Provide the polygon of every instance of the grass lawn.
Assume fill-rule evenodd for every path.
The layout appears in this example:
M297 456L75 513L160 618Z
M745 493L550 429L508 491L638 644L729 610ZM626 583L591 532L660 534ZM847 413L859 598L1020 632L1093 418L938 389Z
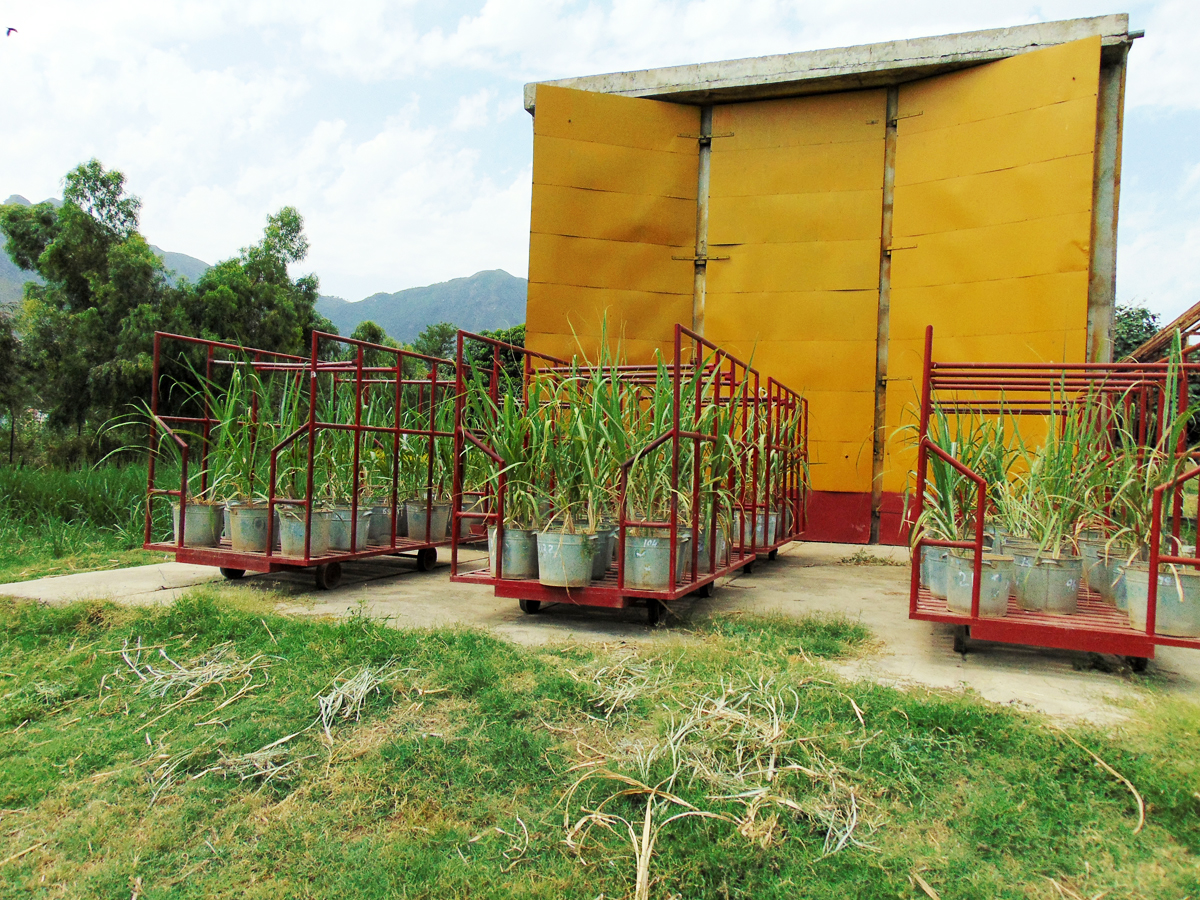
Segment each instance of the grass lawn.
M724 617L642 647L583 644L524 649L478 630L395 630L360 617L340 622L280 617L244 592L198 590L173 607L135 610L94 603L54 609L0 600L0 897L377 897L930 898L1200 897L1199 713L1148 688L1135 720L1115 731L1056 730L1041 718L960 695L840 681L823 661L857 651L868 636L860 626L828 618L800 622ZM1128 778L1146 802L1141 832L1135 796L1071 738ZM323 695L331 715L327 737L317 698Z

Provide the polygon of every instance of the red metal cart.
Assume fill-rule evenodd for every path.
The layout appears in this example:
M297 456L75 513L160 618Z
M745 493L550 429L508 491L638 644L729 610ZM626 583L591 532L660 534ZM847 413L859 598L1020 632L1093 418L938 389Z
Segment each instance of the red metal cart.
M1187 404L1188 378L1200 375L1199 363L1146 363L1072 364L937 362L932 359L933 329L929 326L926 337L915 490L908 521L917 522L924 508L930 456L937 457L974 483L976 489L975 510L987 510L988 485L984 479L930 440L929 431L933 402L948 414L978 415L983 414L1042 417L1054 428L1065 414L1063 399L1103 394L1109 402L1137 406L1141 444L1164 438L1162 412L1171 391L1177 391L1181 408ZM1057 615L1022 609L1010 595L1004 617L986 617L979 615L982 560L986 541L984 516L974 515L972 540L937 540L920 536L913 542L909 616L913 619L941 622L957 626L954 650L964 653L969 639L1123 655L1139 672L1154 655L1155 646L1200 647L1200 637L1177 637L1156 633L1158 577L1150 577L1146 628L1133 628L1126 613L1103 601L1098 595L1081 586L1076 615ZM921 548L926 546L956 548L973 552L974 570L970 615L950 611L946 600L935 598L921 583ZM1200 476L1199 466L1154 489L1150 545L1149 572L1158 573L1160 565L1188 566L1200 570L1200 558L1161 554L1164 520L1179 547L1184 483ZM1182 437L1174 452L1187 452ZM1170 504L1171 514L1164 517L1164 503Z
M547 603L616 608L645 603L651 624L658 621L663 605L695 592L706 597L717 579L740 569L749 572L759 557L774 558L779 547L802 536L806 523L808 408L805 399L774 379L764 379L756 370L684 327L676 325L673 357L669 367L674 390L672 426L624 462L621 473L616 565L585 587L570 589L544 585L535 578L510 578L503 571L503 555L498 555L496 572L487 566L464 572L458 556L458 522L469 521L494 525L496 545L503 541L507 486L503 458L487 443L486 436L466 426L463 407L464 381L474 369L463 351L471 344L487 348L492 370L485 372L493 403L499 398L504 356L519 371L523 398L528 403L530 379L535 371L542 377L593 371L549 356L466 332L459 332L457 363L460 402L456 410L456 458L469 446L486 455L498 472L495 489L486 495L482 510L464 510L460 482L456 480L451 568L451 581L493 586L495 595L519 600L523 610L534 613ZM749 465L741 480L729 475L738 513L727 559L718 559L717 541L708 541L708 560L702 559L699 541L690 541L691 552L679 572L676 558L681 526L695 534L706 525L710 534L716 534L718 507L712 504L711 522L683 521L677 499L672 500L669 519L661 522L630 519L625 502L631 468L649 453L670 446L675 497L681 485L680 452L686 441L695 449L715 441L717 435L696 430L704 404L719 404L737 409L738 439ZM629 528L664 530L670 535L668 588L642 591L625 583L625 545ZM627 385L652 385L660 370L655 365L619 365L606 368ZM681 389L699 365L706 377L689 381L695 386L691 421L681 421ZM701 452L692 452L691 510L699 509ZM769 517L774 529L753 526Z
M437 547L449 544L449 535L434 531L433 455L443 442L453 442L453 431L438 428L438 406L452 403L456 380L452 361L314 331L310 357L288 355L222 342L166 333L155 333L151 395L147 505L144 536L144 549L173 553L177 561L219 567L227 579L241 578L247 571L264 572L313 568L319 589L337 585L344 562L372 557L413 555L419 569L428 570L437 560ZM190 465L199 457L199 493L207 490L213 430L218 424L205 394L204 407L189 414L159 408L174 385L189 380L213 384L220 371L243 366L264 379L287 380L306 392L306 421L271 448L265 498L267 535L263 551L234 550L226 533L214 547L186 545ZM312 554L312 516L319 501L314 494L315 449L322 438L336 432L352 434L353 446L348 545L351 549ZM388 534L365 542L359 533L363 456L369 446L390 455L392 472L387 486ZM428 460L423 534L400 534L402 496L397 482L401 439L413 436ZM277 481L280 457L300 441L304 446L304 491L300 497L281 497ZM283 555L276 534L280 507L304 508L305 535L301 554ZM156 482L160 442L165 436L179 451L179 488L160 488ZM173 541L154 537L154 500L173 497L178 505L178 523ZM318 418L318 396L352 398L345 421L323 421ZM390 424L364 423L364 406L379 395L392 412ZM249 411L254 441L259 427L260 399L256 393ZM423 412L423 426L406 425L405 409Z

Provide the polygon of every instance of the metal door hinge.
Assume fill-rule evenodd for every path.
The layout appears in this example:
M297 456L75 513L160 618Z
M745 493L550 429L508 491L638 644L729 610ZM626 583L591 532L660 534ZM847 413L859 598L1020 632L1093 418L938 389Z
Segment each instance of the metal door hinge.
M895 251L917 249L918 245L914 243L909 245L893 245L889 246L885 249L885 253L890 256Z
M709 261L715 261L728 260L729 256L691 255L693 256L673 255L672 260L691 261L698 263L705 263Z

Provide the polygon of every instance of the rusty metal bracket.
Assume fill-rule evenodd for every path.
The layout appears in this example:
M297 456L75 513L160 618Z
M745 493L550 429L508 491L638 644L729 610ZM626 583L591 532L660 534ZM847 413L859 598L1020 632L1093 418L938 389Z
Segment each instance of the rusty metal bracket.
M914 242L913 244L897 246L893 245L886 248L885 253L890 256L895 251L917 249L918 245Z
M923 116L923 111L906 114L898 114L888 120L888 125L896 125L900 120L915 117Z
M708 146L714 138L725 138L735 136L733 132L708 135L704 134L697 134L681 133L676 136L681 138L698 140L702 146Z
M725 256L691 255L692 256L673 255L672 260L691 261L698 263L706 263L709 261L716 261L727 260L731 257Z

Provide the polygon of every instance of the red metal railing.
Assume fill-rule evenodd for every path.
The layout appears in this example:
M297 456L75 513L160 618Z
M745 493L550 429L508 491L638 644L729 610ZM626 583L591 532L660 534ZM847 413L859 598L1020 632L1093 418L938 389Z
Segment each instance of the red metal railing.
M320 332L313 332L310 357L276 353L230 343L167 333L155 334L150 410L148 483L144 542L145 548L174 552L179 560L238 570L271 571L286 567L305 567L380 555L425 550L448 543L447 535L431 533L432 523L434 454L440 441L453 442L453 430L437 428L438 405L453 403L456 375L452 361ZM199 416L160 410L163 388L188 379L213 385L217 368L237 366L252 369L260 378L290 380L299 391L307 375L305 422L270 447L266 490L261 492L267 508L266 546L264 551L235 551L224 542L216 547L188 547L185 542L190 466L198 443L200 494L208 493L213 430L218 425L205 390ZM317 443L325 436L340 432L353 436L349 466L350 550L312 555L312 518L317 499L315 471ZM364 447L368 442L372 450L390 445L391 473L386 486L391 525L389 540L359 549L363 542L359 533ZM399 476L401 440L408 435L422 440L427 461L425 534L406 537L397 535L401 502ZM283 556L275 546L275 510L285 506L305 508L304 553L299 556ZM303 496L280 496L279 457L302 439L306 442ZM154 541L152 504L156 497L177 498L180 505L178 532L171 543ZM172 439L181 457L180 485L177 489L157 486L160 434ZM204 360L202 377L195 365L183 365L174 377L164 371L164 344L180 345L177 356L185 360L198 353ZM325 421L317 415L323 397L330 409L342 394L353 396L347 421ZM381 396L385 407L390 403L392 420L387 425L364 422L364 407L373 396ZM260 394L254 389L249 410L251 454L263 428L275 424L260 422ZM418 428L406 423L405 413L426 411ZM387 364L367 364L368 355ZM418 369L429 370L424 375L409 374Z
M972 540L944 540L913 534L909 617L969 626L977 639L1152 657L1155 644L1200 647L1200 639L1156 634L1158 572L1160 565L1180 565L1200 569L1200 552L1190 557L1163 553L1165 522L1175 547L1179 545L1185 483L1200 476L1199 465L1153 488L1149 545L1149 586L1145 629L1134 628L1118 610L1108 607L1089 591L1081 590L1078 615L1056 616L1021 609L1011 602L1004 617L982 617L979 613L988 495L987 481L933 442L929 436L933 403L946 415L1044 417L1054 429L1089 399L1102 401L1102 413L1121 407L1127 419L1135 419L1139 447L1165 447L1169 442L1167 410L1173 394L1180 410L1187 407L1189 379L1200 375L1200 362L1120 363L1018 363L934 362L932 326L926 332L914 491L907 515L909 524L920 522L928 501L928 469L932 454L975 485ZM949 547L973 552L973 583L970 614L955 613L921 588L921 560L923 547ZM1188 454L1183 432L1169 449L1177 462ZM1165 502L1173 503L1172 515L1164 516ZM1098 419L1098 427L1108 427L1103 413Z
M502 553L496 553L496 571L461 572L457 549L458 522L462 519L496 526L495 546L503 546L507 483L504 460L465 421L466 372L475 370L465 350L474 343L490 349L493 359L487 380L489 397L498 406L502 369L499 360L501 352L521 361L521 398L529 404L531 376L568 377L597 371L587 364L581 366L468 332L459 332L456 362L459 375L455 433L457 460L451 579L495 585L498 594L529 599L565 599L581 605L623 606L631 596L670 600L703 587L732 570L751 564L759 553L769 553L800 535L806 524L808 402L775 379L768 379L764 390L759 372L683 326L676 326L670 372L672 387L671 424L619 465L616 575L571 592L541 586L534 580L505 578ZM746 465L725 475L724 490L741 513L739 533L733 536L727 564L718 558L717 528L721 510L717 502L706 503L702 486L703 448L720 440L735 440ZM662 529L669 535L668 589L660 591L639 590L627 586L624 550L629 528ZM669 446L672 489L668 516L662 521L631 517L627 502L631 472L647 456ZM485 454L498 473L480 511L462 510L462 454L470 447ZM602 370L628 387L654 386L660 374L658 365L605 365ZM735 435L718 435L715 417L711 431L699 430L705 406L714 404L731 410L735 420ZM778 513L782 526L759 546L757 528L760 511L765 524L768 510ZM680 526L690 527L694 538L684 572L678 572ZM707 524L708 573L700 572L700 529ZM690 482L690 519L681 522L680 489ZM691 422L681 420L684 385L691 385ZM691 470L685 479L681 461L685 447L691 450ZM707 504L709 520L705 524L696 517Z

